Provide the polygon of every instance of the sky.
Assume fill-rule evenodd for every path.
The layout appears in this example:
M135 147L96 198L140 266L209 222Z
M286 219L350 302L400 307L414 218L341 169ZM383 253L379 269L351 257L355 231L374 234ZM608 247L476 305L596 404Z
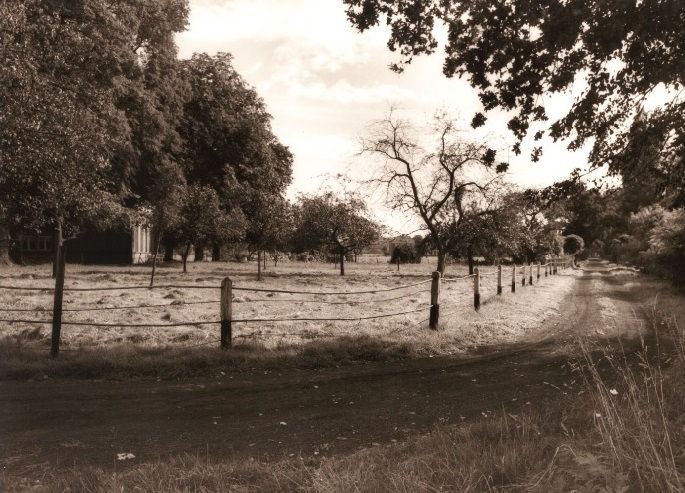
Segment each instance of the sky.
M441 108L467 126L476 111L482 110L476 93L464 79L448 79L442 74L443 44L433 55L416 58L401 75L388 69L390 63L399 61L399 56L387 49L388 31L384 25L361 34L347 21L343 0L191 0L189 30L176 36L180 58L190 58L194 52L227 52L233 54L233 66L264 100L272 119L273 134L294 154L293 181L286 194L292 200L300 193L315 193L326 187L339 190L334 178L339 173L355 176L370 164L358 157L359 139L371 122L385 117L391 105L402 107L403 115L417 121L424 121ZM572 169L586 167L586 151L567 152L563 143L543 142L545 152L538 163L529 162L533 142L524 141L520 157L506 150L514 141L506 128L506 115L489 112L485 131L504 147L497 159L511 162L507 180L523 187L542 187L567 177ZM550 119L565 114L572 102L573 94L548 97L545 102ZM381 219L399 232L409 233L415 229L415 223L395 214L380 211Z

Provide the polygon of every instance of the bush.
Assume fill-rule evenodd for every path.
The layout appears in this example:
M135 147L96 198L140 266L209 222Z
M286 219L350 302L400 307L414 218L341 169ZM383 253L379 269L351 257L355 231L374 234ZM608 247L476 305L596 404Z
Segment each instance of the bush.
M399 263L411 263L416 264L421 262L421 257L413 245L405 244L402 244L395 246L390 261L390 263L394 264Z
M570 255L575 255L579 253L583 250L585 246L584 241L580 236L574 234L570 234L572 235L565 236L563 242L563 250L565 254Z

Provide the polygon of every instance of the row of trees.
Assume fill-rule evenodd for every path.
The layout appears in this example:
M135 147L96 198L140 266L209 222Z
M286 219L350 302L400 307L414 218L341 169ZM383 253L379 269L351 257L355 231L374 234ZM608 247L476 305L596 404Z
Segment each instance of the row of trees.
M606 258L616 262L637 266L648 272L670 279L676 284L681 285L685 284L685 208L675 206L675 196L654 200L652 193L641 193L630 186L604 193L597 190L584 190L566 202L569 220L565 230L584 237L586 245L586 254Z
M218 244L247 238L257 243L269 208L283 201L282 195L291 180L293 156L273 133L264 102L233 68L230 54L195 54L190 60L179 60L173 35L185 29L189 13L187 0L132 0L64 2L22 1L0 3L3 49L0 138L3 160L0 170L0 235L3 264L9 262L9 238L56 229L58 245L85 228L127 227L132 221L149 221L154 227L158 244L189 249L191 245Z
M285 199L271 200L261 205L254 219L245 225L245 234L241 237L235 236L233 241L225 241L221 244L232 243L246 244L257 255L258 279L261 279L261 270L263 255L271 252L275 257L284 252L301 254L305 257L312 255L322 258L335 258L340 267L340 274L345 275L345 261L351 255L358 255L364 249L380 238L384 228L372 218L365 202L357 197L341 197L329 192L318 195L301 195L293 205ZM217 246L212 236L203 234L205 224L202 217L197 216L193 224L188 223L187 242L183 246L184 271L190 245L210 245ZM234 221L231 226L241 225L240 221ZM196 260L202 259L196 255Z

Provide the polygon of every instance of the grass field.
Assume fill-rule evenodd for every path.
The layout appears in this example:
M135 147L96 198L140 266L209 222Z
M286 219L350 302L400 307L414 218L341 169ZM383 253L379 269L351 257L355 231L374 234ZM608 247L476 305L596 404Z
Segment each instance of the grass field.
M347 265L347 276L340 276L332 264L286 262L268 266L261 282L256 281L256 263L193 263L185 275L178 263L159 267L155 284L205 288L124 289L149 284L149 268L68 265L66 288L108 288L104 291L66 291L63 320L85 323L81 326L63 325L61 345L65 359L72 353L106 348L110 351L133 347L137 351L161 349L211 349L219 346L219 301L221 280L228 276L233 280L233 319L291 319L286 322L235 322L233 330L235 348L247 350L256 347L273 351L292 351L313 342L368 339L383 340L387 351L400 355L410 350L412 355L452 354L485 344L494 344L532 337L541 320L554 315L558 303L572 283L572 270L535 281L533 286L521 287L519 273L516 294L510 293L511 268L504 268L504 296L496 296L497 277L495 267L482 267L482 307L477 313L473 307L473 279L443 281L440 300L440 331L428 329L430 298L430 275L435 263L433 258L416 265L390 266L385 257L371 257ZM27 311L3 312L3 317L28 320L51 320L52 292L1 290L2 307ZM2 337L7 347L46 351L50 347L50 323L3 323ZM52 287L50 265L4 268L0 282L4 285L23 287ZM341 293L333 296L242 291L238 288L253 288L269 290ZM95 327L88 324L178 324L174 327ZM448 266L445 279L461 277L468 273L463 265ZM412 311L399 316L366 320L360 318ZM303 318L352 320L301 321ZM192 322L207 322L203 326L183 325ZM352 292L380 290L376 293L356 294Z

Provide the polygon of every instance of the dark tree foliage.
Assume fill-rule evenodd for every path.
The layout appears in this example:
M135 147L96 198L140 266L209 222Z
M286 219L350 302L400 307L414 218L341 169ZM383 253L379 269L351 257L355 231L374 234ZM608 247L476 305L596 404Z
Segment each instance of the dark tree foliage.
M421 256L414 245L406 244L399 244L394 247L391 257L390 262L391 264L404 263L421 263Z
M182 62L183 74L191 89L191 96L185 104L179 131L185 142L182 158L189 183L198 183L210 186L216 190L224 206L235 205L249 207L249 203L256 203L255 195L279 195L290 184L292 173L292 153L272 134L270 117L263 101L235 70L231 63L232 55L222 52L214 56L196 53L191 59Z
M221 244L243 240L247 224L241 210L237 208L227 212L222 209L218 195L212 187L195 184L188 187L179 211L179 219L176 223L176 228L171 233L177 244L183 245L182 255L183 263L183 272L187 271L186 263L192 245Z
M542 95L569 92L576 79L584 78L587 84L566 115L549 125L549 135L556 140L570 138L569 149L577 149L594 138L590 158L593 166L606 166L614 174L632 174L646 141L656 144L658 159L653 161L657 173L673 180L670 184L685 202L685 102L681 94L685 72L685 3L681 0L646 1L554 0L434 0L422 2L409 2L402 0L344 0L349 20L362 32L384 21L391 27L388 49L400 52L401 61L391 67L398 72L417 55L431 53L438 47L433 33L436 23L443 23L449 28L443 72L447 76L465 76L478 92L485 111L501 108L513 112L507 126L519 140L514 150L520 153L520 142L529 132L534 121L548 121ZM662 84L676 95L659 111L647 113L641 110L651 90ZM485 123L486 116L478 112L471 121L474 128ZM543 149L536 147L532 159L538 159ZM537 141L544 134L541 130L533 135ZM663 187L669 180L661 180Z
M584 248L585 244L583 238L577 235L569 235L564 237L563 244L563 250L565 254L570 255L575 255L581 252Z
M284 250L292 237L294 223L292 205L283 196L260 195L249 206L252 216L246 232L245 241L258 253L258 272L257 279L261 280L262 255L267 251L271 251L276 255L277 250Z
M103 227L111 226L116 219L126 220L126 211L121 207L138 201L142 188L135 185L145 162L165 162L178 143L174 121L182 96L174 81L176 51L173 36L185 28L188 12L186 0L55 1L24 0L1 3L3 56L2 73L2 118L0 134L3 162L0 172L0 192L3 196L0 220L14 235L53 227L73 234L86 222Z

